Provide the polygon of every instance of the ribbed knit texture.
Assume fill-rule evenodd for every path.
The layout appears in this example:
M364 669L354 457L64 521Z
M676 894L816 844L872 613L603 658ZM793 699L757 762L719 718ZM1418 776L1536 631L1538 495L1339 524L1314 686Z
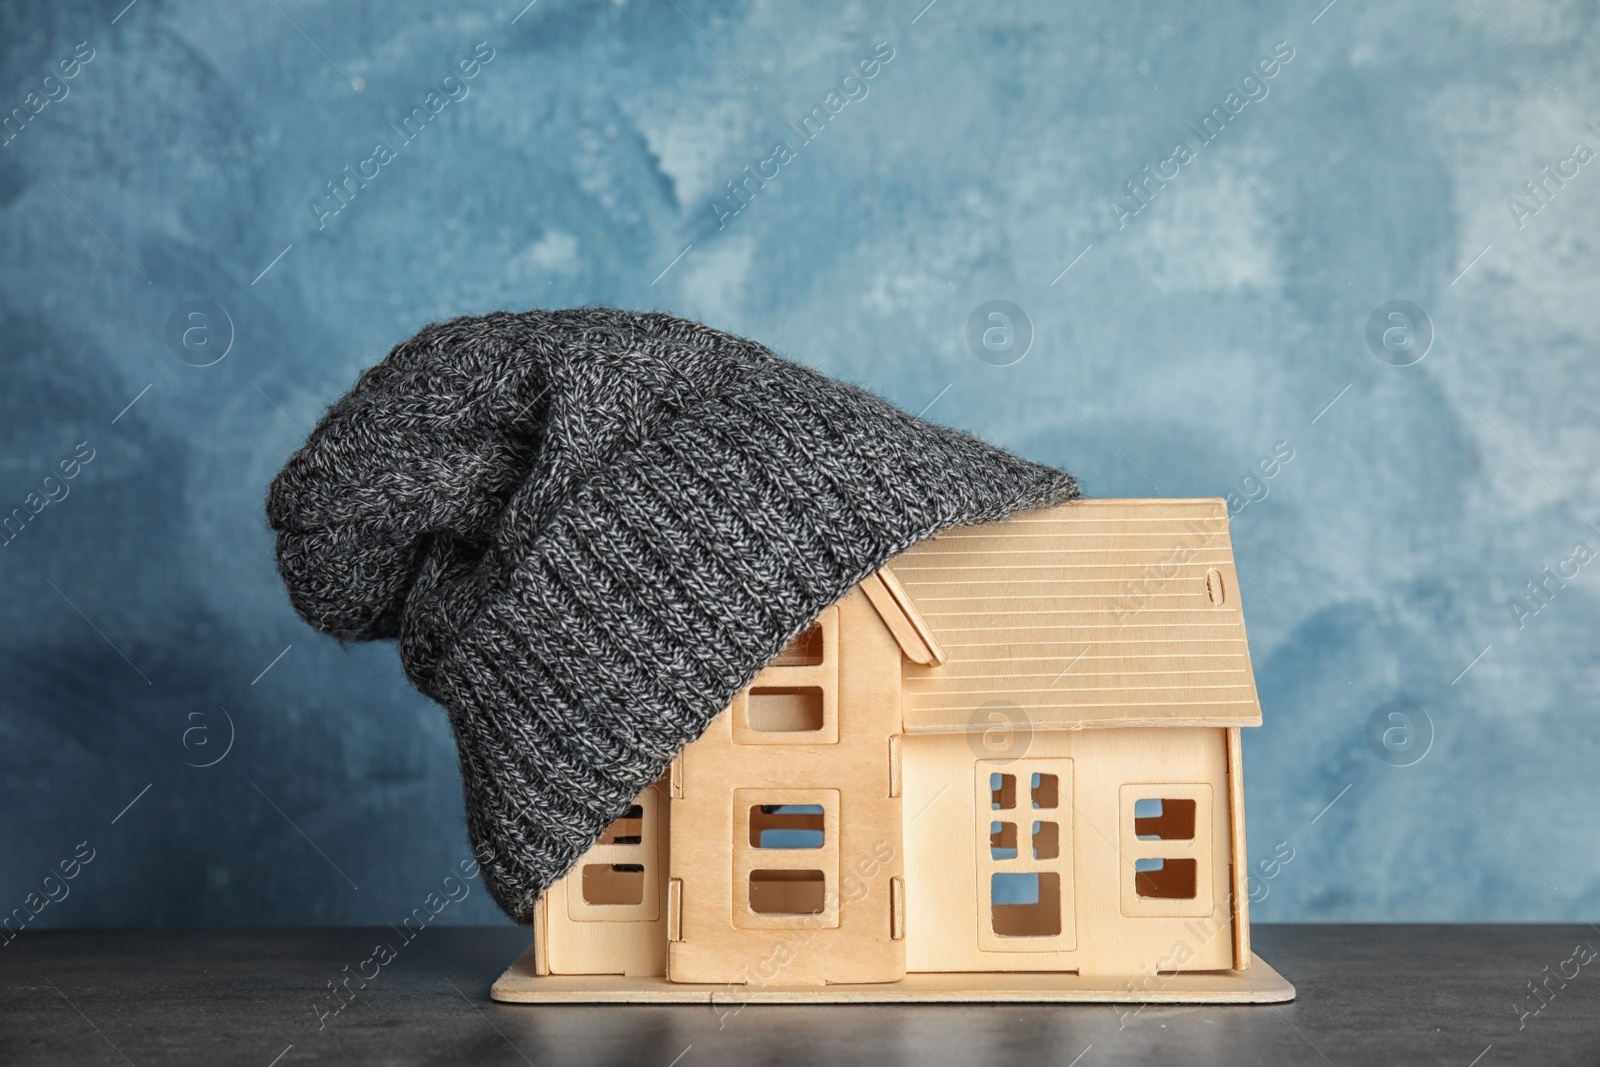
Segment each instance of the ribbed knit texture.
M527 923L536 896L561 875L781 649L851 587L910 545L941 530L1075 498L1073 478L910 415L855 387L775 356L755 343L669 316L598 308L461 318L427 327L371 369L329 410L270 486L266 514L277 536L277 562L295 608L312 626L347 640L397 638L407 677L448 709L459 752L470 834L495 900L515 920Z

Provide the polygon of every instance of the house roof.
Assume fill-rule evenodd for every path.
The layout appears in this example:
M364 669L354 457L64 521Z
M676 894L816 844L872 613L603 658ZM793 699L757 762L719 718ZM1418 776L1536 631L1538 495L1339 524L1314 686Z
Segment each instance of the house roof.
M1091 500L1023 513L1000 523L954 529L915 546L892 561L890 567L946 656L943 665L905 664L904 722L908 732L982 732L1005 718L1037 727L1150 726L1255 726L1261 722L1223 499Z

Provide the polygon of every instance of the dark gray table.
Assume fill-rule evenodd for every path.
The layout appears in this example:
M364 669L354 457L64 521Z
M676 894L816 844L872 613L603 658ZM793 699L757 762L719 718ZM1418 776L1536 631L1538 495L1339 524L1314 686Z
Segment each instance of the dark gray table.
M240 1064L283 1067L308 1062L562 1065L613 1062L654 1067L800 1063L906 1065L1077 1064L1448 1064L1459 1065L1600 1063L1600 958L1582 963L1600 936L1592 926L1494 926L1257 926L1256 949L1299 988L1293 1005L1225 1008L1080 1006L908 1007L749 1006L732 1015L726 1007L533 1007L492 1004L490 983L525 945L526 931L512 928L433 928L423 931L368 983L341 1012L329 1015L328 985L359 969L380 937L398 942L393 930L28 932L0 950L0 1064ZM1536 1000L1528 983L1547 979L1548 993Z

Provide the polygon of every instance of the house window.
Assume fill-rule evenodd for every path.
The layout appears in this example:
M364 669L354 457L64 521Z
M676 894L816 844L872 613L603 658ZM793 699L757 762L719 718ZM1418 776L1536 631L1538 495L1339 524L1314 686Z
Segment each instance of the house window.
M990 849L991 858L995 860L1011 860L1017 857L1017 824L1013 822L997 822L991 822Z
M636 804L626 810L624 814L610 824L597 843L601 845L638 845L642 843L643 829L643 806Z
M662 877L658 867L658 845L660 793L652 786L610 824L595 845L579 859L573 875L568 877L566 894L568 918L577 921L654 921L659 915Z
M821 849L826 841L825 814L823 807L817 804L783 805L768 804L755 806L749 814L750 844L753 848L774 849Z
M1195 784L1124 785L1121 790L1121 912L1128 917L1194 917L1211 915L1214 877L1211 785Z
M749 902L750 911L763 915L792 916L818 915L823 912L826 900L826 877L821 870L756 869L749 873Z
M1141 840L1192 840L1195 830L1196 803L1192 798L1160 798L1148 798L1136 801L1134 812L1136 836Z
M989 951L1065 951L1075 948L1075 906L1073 896L1071 841L1071 803L1072 761L1068 759L978 761L976 769L979 895L979 948Z
M1193 900L1197 891L1197 861L1192 858L1167 858L1163 859L1140 859L1135 862L1135 884L1137 895L1143 899L1160 898L1178 900Z
M609 906L624 905L637 905L642 902L645 890L643 864L617 864L591 863L582 865L581 891L584 902L589 905Z
M839 791L807 789L735 789L734 794L732 857L733 925L741 928L838 927L839 827Z
M1061 933L1062 915L1060 896L1060 876L1056 871L1024 873L996 873L991 875L991 912L993 932L1001 937L1055 937Z
M753 687L747 695L747 724L751 731L762 733L815 733L824 729L824 694L820 687Z
M733 698L729 709L734 743L749 745L812 745L837 743L839 611L836 606L826 609L810 627L787 645L750 684Z
M813 666L821 664L824 659L824 637L821 624L815 623L789 643L773 662L774 666Z
M1037 860L1046 860L1059 858L1060 854L1059 840L1060 834L1059 823L1040 821L1033 823L1031 839L1032 837L1033 858Z

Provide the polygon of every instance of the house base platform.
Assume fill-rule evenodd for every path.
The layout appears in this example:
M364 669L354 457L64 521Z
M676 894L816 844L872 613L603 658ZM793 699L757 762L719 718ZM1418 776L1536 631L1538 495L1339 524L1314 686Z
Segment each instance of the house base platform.
M580 975L536 975L531 947L505 971L490 990L493 1000L509 1003L562 1004L641 1003L664 1004L707 1004L734 1007L746 1004L991 1003L1099 1003L1264 1004L1288 1002L1296 997L1294 987L1260 957L1253 955L1251 969L1158 975L1154 978L1083 977L1073 973L913 973L894 983L807 986L696 984L673 983L660 976Z

